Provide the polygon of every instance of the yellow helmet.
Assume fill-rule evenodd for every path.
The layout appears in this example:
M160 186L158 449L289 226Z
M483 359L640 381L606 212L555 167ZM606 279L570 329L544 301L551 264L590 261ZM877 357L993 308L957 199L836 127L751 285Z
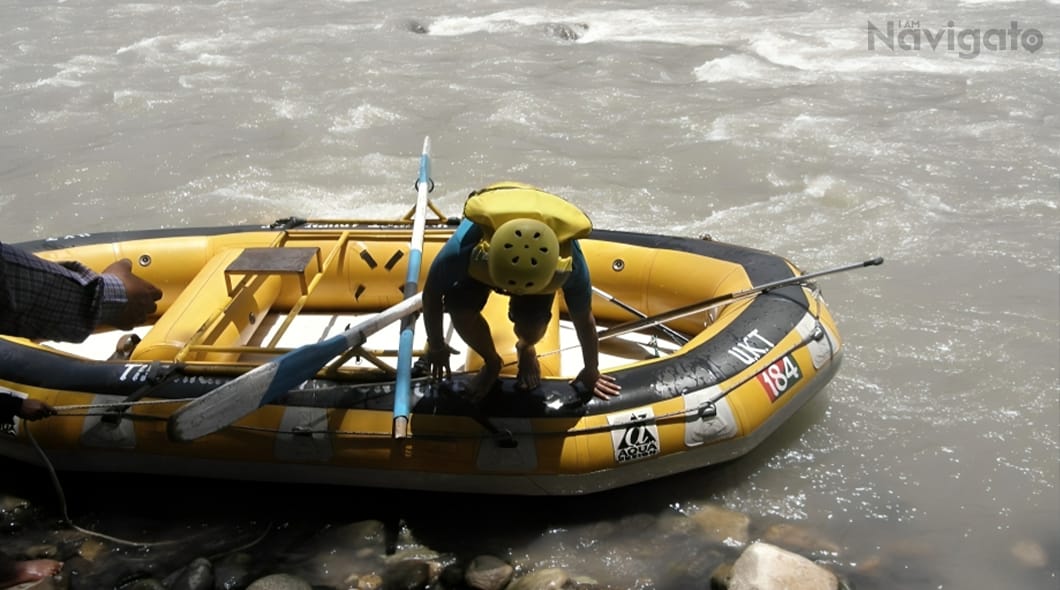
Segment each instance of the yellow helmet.
M488 253L488 269L495 286L515 295L539 293L548 286L554 276L559 258L559 243L555 233L549 226L540 221L527 218L518 218L506 222L498 227L490 241Z

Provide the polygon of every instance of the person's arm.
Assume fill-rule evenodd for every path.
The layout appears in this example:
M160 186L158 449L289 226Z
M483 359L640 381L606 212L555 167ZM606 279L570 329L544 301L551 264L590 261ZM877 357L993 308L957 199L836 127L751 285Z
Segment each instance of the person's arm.
M450 349L445 340L443 327L444 305L444 295L447 287L466 275L468 262L464 253L470 250L464 246L468 240L477 241L475 228L473 223L465 219L450 238L443 246L429 268L423 291L423 314L425 330L427 338L427 356L430 374L437 379L450 374L449 361Z
M574 242L572 246L572 273L563 286L563 293L569 316L574 326L581 347L583 359L583 369L574 380L574 384L579 384L599 398L605 400L618 395L621 388L611 375L601 374L599 370L599 340L591 305L592 301L591 281L587 265L578 243Z
M56 414L56 410L49 405L39 400L31 398L23 398L7 393L0 392L0 423L12 423L12 416L18 416L23 419L32 421L51 416Z
M33 338L81 342L101 324L127 329L138 324L155 311L155 302L163 295L156 287L131 274L131 262L125 260L114 263L100 275L77 262L54 263L9 245L0 244L0 333Z

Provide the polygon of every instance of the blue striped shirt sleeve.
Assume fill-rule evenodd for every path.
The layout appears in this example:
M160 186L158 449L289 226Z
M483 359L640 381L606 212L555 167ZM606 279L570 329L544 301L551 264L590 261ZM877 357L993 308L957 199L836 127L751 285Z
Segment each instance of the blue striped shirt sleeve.
M127 302L124 286L118 277L101 275L76 262L57 263L48 261L10 245L0 244L0 333L37 339L46 339L82 342L98 325L107 324L115 319Z

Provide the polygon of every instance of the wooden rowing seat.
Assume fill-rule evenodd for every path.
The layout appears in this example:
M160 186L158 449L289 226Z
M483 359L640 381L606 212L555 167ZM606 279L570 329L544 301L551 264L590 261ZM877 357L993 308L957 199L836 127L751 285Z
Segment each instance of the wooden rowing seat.
M234 362L242 352L233 349L247 344L277 299L285 281L296 281L303 295L308 294L308 283L313 271L320 273L321 267L318 248L239 248L223 250L208 261L143 338L130 356L131 360Z

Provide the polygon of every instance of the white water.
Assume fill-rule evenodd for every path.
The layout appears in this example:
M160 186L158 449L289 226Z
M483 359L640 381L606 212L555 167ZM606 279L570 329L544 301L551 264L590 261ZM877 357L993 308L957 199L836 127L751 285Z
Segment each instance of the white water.
M506 178L538 183L586 207L598 227L713 237L782 253L809 271L883 255L885 266L821 280L848 347L845 366L823 397L759 452L725 468L601 498L600 522L719 503L761 519L791 519L824 531L844 548L833 560L847 566L925 546L915 557L886 559L881 576L904 588L1015 587L1054 581L1060 564L1058 464L1060 109L1060 20L1056 2L799 2L647 3L630 1L517 3L251 1L118 3L92 0L73 2L12 1L0 5L0 239L11 242L74 232L262 222L285 216L393 216L409 209L422 137L433 137L435 204L455 216L468 190ZM970 60L947 48L891 51L878 38L870 51L867 25L913 20L923 29L1035 27L1045 40L1040 50L985 50ZM651 568L633 560L568 551L558 530L582 527L559 516L548 530L511 530L511 552L541 563L569 563L591 573ZM1020 565L1008 550L1022 539L1042 544L1052 561L1043 569Z

